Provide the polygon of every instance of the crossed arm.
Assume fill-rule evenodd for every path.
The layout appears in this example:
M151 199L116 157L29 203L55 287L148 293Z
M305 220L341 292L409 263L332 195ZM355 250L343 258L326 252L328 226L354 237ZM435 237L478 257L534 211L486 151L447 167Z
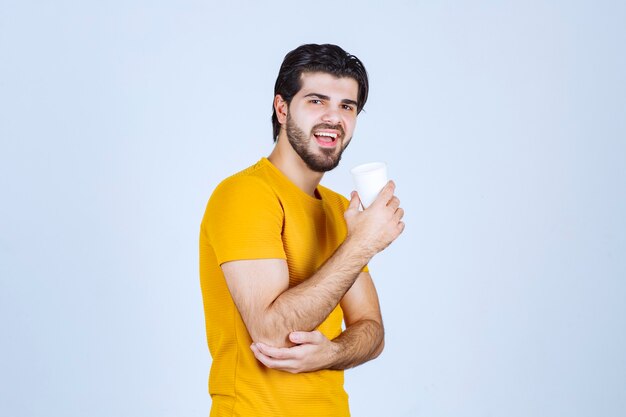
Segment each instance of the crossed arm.
M254 343L251 348L258 360L269 367L296 373L327 369L344 369L358 365L379 355L383 347L384 333L377 294L369 273L361 273L362 269L373 256L388 246L405 229L402 220L404 212L399 206L399 200L393 194L395 186L391 181L381 192L378 198L366 211L358 212L359 197L354 193L345 216L348 229L348 236L327 261L313 276L296 286L289 288L289 273L286 261L281 259L240 260L225 263L221 265L230 293ZM339 303L344 311L346 330L332 341L314 329L322 323Z
M229 287L254 343L251 348L258 360L268 367L296 373L327 369L348 369L375 358L381 353L384 345L384 332L377 293L369 273L361 273L340 301L347 329L333 340L327 339L321 332L314 330L330 313L339 301L333 304L322 297L329 296L333 299L333 290L343 293L341 286L327 288L311 282L315 276L296 287L286 291L266 308L253 305L267 295L269 288L265 279L265 285L245 285L242 281L256 281L245 271L255 270L259 273L274 271L275 284L284 281L288 282L288 275L281 280L278 276L287 272L285 260L266 259L251 261L236 261L222 265ZM283 289L284 285L275 285L275 290ZM257 302L250 300L253 295Z

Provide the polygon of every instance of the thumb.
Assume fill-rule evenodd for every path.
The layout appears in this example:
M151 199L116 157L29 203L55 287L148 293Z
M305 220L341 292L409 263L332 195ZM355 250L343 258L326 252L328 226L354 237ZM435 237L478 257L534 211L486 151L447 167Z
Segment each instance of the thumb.
M358 210L359 207L361 202L357 192L356 191L352 191L351 195L351 199L348 208L348 210Z

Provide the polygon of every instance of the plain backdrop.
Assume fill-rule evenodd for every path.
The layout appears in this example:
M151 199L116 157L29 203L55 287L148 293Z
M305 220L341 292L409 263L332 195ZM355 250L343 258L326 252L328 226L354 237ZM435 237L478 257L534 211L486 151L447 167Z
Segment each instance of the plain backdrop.
M335 43L362 59L370 75L370 97L342 163L321 182L347 196L352 189L349 167L374 160L386 161L407 215L405 234L369 264L379 292L386 328L386 349L379 359L345 373L354 417L623 416L626 410L626 6L621 1L314 1L111 1L105 2L1 0L0 17L0 415L4 416L208 416L210 406L207 383L211 359L206 345L198 269L198 230L208 197L221 179L254 163L272 150L270 117L274 81L285 53L304 43Z

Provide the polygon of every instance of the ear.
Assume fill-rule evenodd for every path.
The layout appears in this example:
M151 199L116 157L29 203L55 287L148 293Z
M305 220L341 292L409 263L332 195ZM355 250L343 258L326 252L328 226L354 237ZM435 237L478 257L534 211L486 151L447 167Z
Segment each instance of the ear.
M277 94L274 99L274 106L276 114L278 120L281 125L286 123L288 110L288 105L281 95Z

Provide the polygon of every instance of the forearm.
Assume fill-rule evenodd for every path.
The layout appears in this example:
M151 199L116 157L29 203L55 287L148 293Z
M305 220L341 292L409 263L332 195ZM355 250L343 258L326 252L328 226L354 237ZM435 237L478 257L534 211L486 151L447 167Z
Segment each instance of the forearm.
M289 333L293 331L311 331L321 324L338 304L344 295L354 283L362 269L370 259L358 246L358 242L346 240L317 272L311 277L300 284L285 291L278 296L266 310L263 318L266 337L270 343L286 344Z
M352 324L338 337L331 341L319 331L305 332L295 332L291 334L291 338L297 345L290 347L276 347L267 345L263 343L252 343L251 349L257 359L269 368L295 373L312 372L324 369L342 370L356 366L375 358L382 352L384 345L384 331L381 322L371 319L363 319Z
M375 254L385 249L404 230L404 224L401 220L404 212L399 206L399 199L392 194L396 186L390 181L383 189L375 201L367 210L359 211L359 200L356 193L352 193L350 204L344 215L347 227L347 238L321 268L311 277L295 287L289 288L286 283L282 286L266 300L261 308L249 314L244 303L239 302L238 307L244 317L250 333L254 342L264 342L274 346L291 346L287 336L294 331L311 331L325 320L355 282L363 268Z
M342 370L354 367L373 359L377 357L382 351L384 347L384 329L382 324L374 320L362 320L350 326L336 338L331 342L335 345L333 360L328 369Z

